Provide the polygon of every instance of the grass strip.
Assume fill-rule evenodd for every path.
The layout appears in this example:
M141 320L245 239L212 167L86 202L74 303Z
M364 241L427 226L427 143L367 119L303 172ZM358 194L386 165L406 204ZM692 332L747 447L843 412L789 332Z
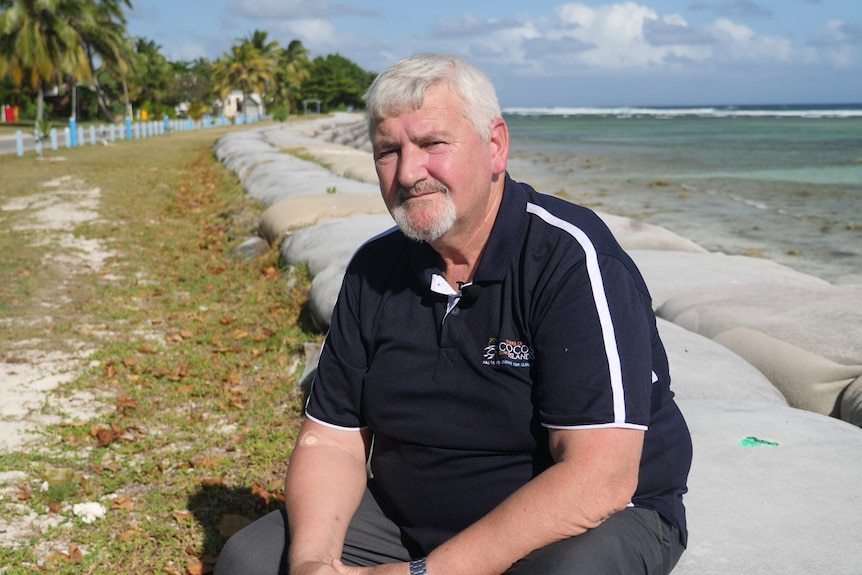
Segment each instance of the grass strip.
M131 573L207 574L227 535L279 505L286 461L301 418L301 394L295 389L306 342L320 342L322 335L302 328L310 281L304 268L279 269L276 249L248 261L231 253L252 231L264 207L246 196L235 176L213 158L212 144L231 127L121 143L110 147L87 147L46 154L46 160L0 156L1 205L51 195L43 183L62 178L64 189L98 192L98 218L78 223L70 231L79 241L99 241L111 254L96 271L70 273L54 256L68 247L43 241L47 231L32 228L33 209L0 210L0 316L5 334L0 343L0 356L7 362L21 354L22 341L41 350L86 350L88 365L80 376L51 395L58 422L40 429L37 445L23 452L0 455L0 470L20 472L22 478L3 492L0 516L40 524L0 550L0 573ZM63 400L85 392L101 406L94 418L64 412ZM74 505L98 502L107 513L87 524Z

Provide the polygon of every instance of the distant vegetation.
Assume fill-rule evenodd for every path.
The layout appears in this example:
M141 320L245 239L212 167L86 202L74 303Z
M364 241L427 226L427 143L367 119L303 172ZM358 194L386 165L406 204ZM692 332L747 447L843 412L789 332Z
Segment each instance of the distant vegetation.
M146 111L149 118L188 116L197 119L208 113L217 113L227 96L234 91L242 93L241 102L248 102L252 94L261 99L262 110L280 119L303 109L303 100L317 100L309 109L323 112L362 107L361 96L376 76L339 54L310 59L309 52L298 39L283 46L258 29L236 41L218 60L170 61L161 53L161 47L151 40L128 36L125 11L132 7L131 0L0 0L0 104L18 106L21 118L39 122L49 118L114 121ZM248 113L247 105L236 113Z

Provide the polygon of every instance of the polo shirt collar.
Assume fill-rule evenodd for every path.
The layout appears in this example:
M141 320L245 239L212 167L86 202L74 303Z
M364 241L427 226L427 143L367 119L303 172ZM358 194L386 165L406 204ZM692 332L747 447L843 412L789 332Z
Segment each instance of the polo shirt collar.
M527 196L521 185L513 181L506 172L504 191L500 206L484 253L474 276L473 283L480 284L492 284L502 282L509 269L514 254L520 242L521 231L526 221L526 210Z

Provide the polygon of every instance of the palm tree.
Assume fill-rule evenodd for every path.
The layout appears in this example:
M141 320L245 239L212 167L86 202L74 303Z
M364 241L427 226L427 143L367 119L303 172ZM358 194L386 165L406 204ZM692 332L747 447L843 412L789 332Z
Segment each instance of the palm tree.
M170 63L161 53L161 47L153 41L140 38L135 40L134 55L130 62L135 74L129 77L131 81L129 89L131 99L139 105L146 101L161 105L168 95L173 78L173 70Z
M21 87L26 80L30 87L37 92L37 122L44 122L44 89L46 85L57 83L62 75L67 74L75 78L92 79L92 73L77 29L72 23L89 23L92 19L87 0L17 0L4 2L0 7L7 8L0 15L0 71L9 75L16 86Z
M101 61L101 68L115 76L124 77L129 71L130 66L126 52L126 18L122 7L132 8L130 0L87 0L92 17L89 21L79 23L82 43L85 49L90 69L95 71L94 59L97 55ZM93 73L93 81L99 108L106 121L113 122L113 115L108 107L107 96L98 78L98 74Z
M282 50L277 40L268 41L268 32L256 29L245 39L236 39L241 42L249 44L256 50L261 61L260 65L266 68L269 73L269 78L261 78L257 90L261 98L261 114L265 113L264 109L267 92L270 84L274 83L273 73L277 63L278 58Z
M275 73L276 86L273 100L276 105L282 106L289 111L296 108L296 101L301 85L310 77L310 66L309 53L300 40L294 40L280 53Z
M232 89L238 88L243 93L243 113L246 118L248 107L246 103L250 94L263 92L267 82L273 82L271 61L261 55L259 50L251 43L244 41L231 47L231 52L225 54L213 64L213 81L220 99L224 99Z

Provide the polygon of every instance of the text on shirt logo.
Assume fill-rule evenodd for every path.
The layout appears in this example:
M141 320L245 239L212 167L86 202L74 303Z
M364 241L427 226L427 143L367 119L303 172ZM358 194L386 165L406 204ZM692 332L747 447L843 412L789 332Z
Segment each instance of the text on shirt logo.
M484 349L483 364L488 365L507 365L515 367L530 367L531 363L535 356L533 349L528 345L522 342L508 339L499 340L496 338L490 338L488 344Z

